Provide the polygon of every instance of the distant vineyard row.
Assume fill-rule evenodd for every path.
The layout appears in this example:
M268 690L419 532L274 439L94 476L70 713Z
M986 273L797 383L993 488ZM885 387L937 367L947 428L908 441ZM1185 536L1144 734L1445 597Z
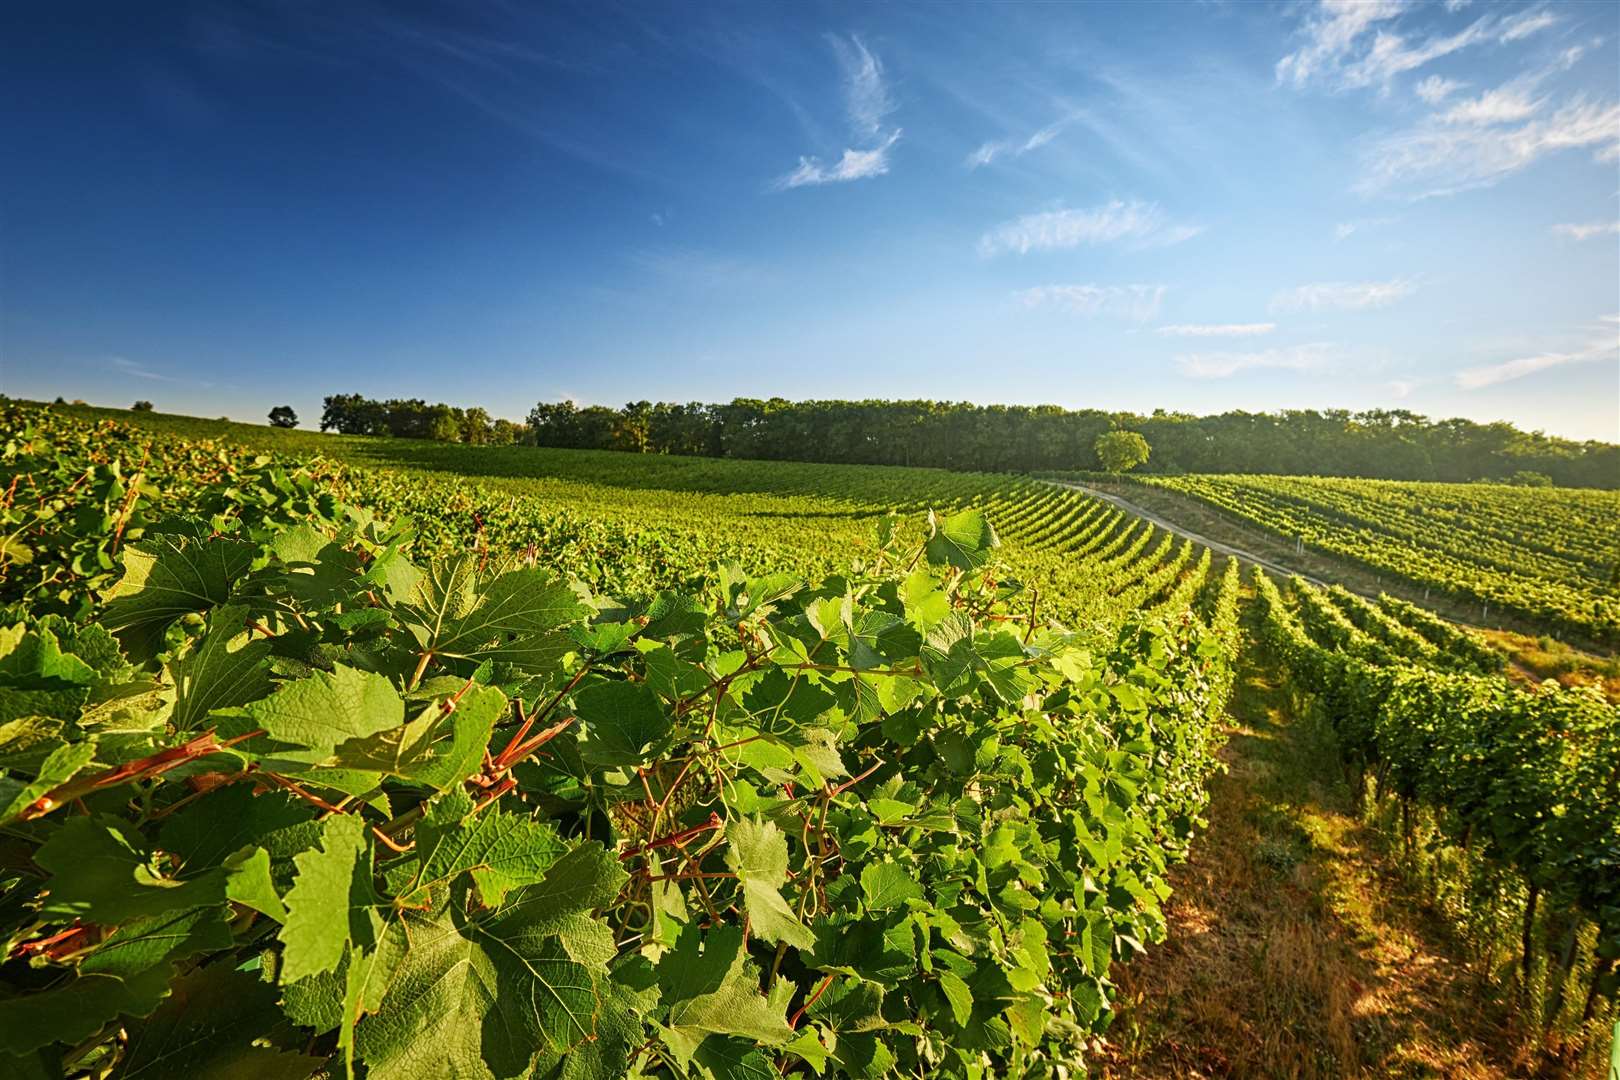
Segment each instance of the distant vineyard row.
M1138 477L1141 483L1193 496L1225 514L1320 551L1399 578L1443 596L1479 604L1481 620L1496 614L1517 617L1562 637L1620 648L1620 494L1604 491L1508 487L1497 485L1446 485L1323 478L1248 476Z

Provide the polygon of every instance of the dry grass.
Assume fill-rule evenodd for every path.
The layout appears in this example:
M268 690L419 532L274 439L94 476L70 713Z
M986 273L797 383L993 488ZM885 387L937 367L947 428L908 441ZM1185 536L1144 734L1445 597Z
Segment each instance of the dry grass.
M1121 977L1121 1008L1101 1070L1111 1077L1494 1077L1578 1075L1533 1051L1493 992L1466 964L1467 951L1436 914L1417 902L1375 833L1355 815L1329 740L1314 722L1290 719L1288 704L1265 672L1248 666L1241 675L1225 757L1230 771L1213 779L1209 828L1175 876L1168 942L1127 967Z
M1620 703L1620 657L1598 655L1582 651L1544 635L1538 636L1499 630L1485 632L1491 643L1505 652L1510 660L1509 675L1522 684L1534 685L1545 679L1555 679L1565 687L1594 686L1611 702Z

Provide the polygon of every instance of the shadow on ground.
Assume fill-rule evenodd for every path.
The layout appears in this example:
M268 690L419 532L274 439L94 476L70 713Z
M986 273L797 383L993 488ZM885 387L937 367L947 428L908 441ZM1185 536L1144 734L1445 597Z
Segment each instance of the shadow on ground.
M1169 940L1123 970L1120 1013L1102 1069L1112 1077L1496 1077L1545 1075L1546 1061L1533 1058L1489 988L1466 965L1466 951L1436 914L1414 902L1375 834L1354 813L1329 734L1314 720L1296 718L1272 671L1256 665L1250 641L1230 710L1232 727L1223 755L1229 771L1212 779L1209 829L1195 844L1192 859L1173 874Z

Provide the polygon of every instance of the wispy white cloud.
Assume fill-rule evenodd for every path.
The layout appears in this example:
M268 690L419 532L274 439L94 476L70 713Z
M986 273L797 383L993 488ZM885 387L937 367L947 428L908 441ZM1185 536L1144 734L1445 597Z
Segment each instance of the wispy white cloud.
M1444 0L1444 7L1446 12L1454 14L1469 6L1472 0Z
M858 180L887 174L889 170L889 151L902 135L901 129L895 129L884 142L869 150L846 149L838 161L826 164L816 157L801 157L798 167L778 179L774 186L781 191L804 186Z
M1363 35L1378 24L1394 18L1404 10L1405 4L1399 0L1323 0L1306 18L1301 31L1304 42L1299 49L1280 60L1276 67L1276 80L1300 87L1317 77L1337 71Z
M1086 316L1107 315L1138 321L1146 321L1156 317L1160 309L1167 286L1161 285L1137 284L1122 286L1084 285L1052 285L1035 287L1014 293L1015 298L1028 308L1051 307Z
M1499 39L1502 43L1509 43L1526 38L1544 29L1560 24L1562 20L1545 7L1540 7L1518 13L1505 19L1501 25Z
M1561 70L1567 70L1575 66L1590 50L1599 46L1603 43L1603 38L1595 38L1589 42L1576 44L1565 49L1559 54L1555 67Z
M1460 89L1464 88L1467 84L1460 81L1442 77L1437 75L1430 75L1415 85L1414 91L1419 98L1431 106L1437 105L1446 98Z
M1176 357L1175 361L1182 374L1194 378L1209 379L1230 377L1249 370L1266 369L1308 372L1330 371L1341 367L1347 359L1346 350L1334 343L1323 342L1276 348L1255 352L1223 352L1184 354Z
M112 356L107 358L109 365L119 373L138 378L155 381L174 383L184 381L177 378L159 372L142 363L123 356Z
M1492 365L1464 369L1456 374L1455 383L1462 389L1473 390L1523 378L1544 370L1571 365L1620 359L1620 337L1617 333L1620 315L1600 316L1597 327L1591 331L1585 343L1567 351L1550 350Z
M1450 194L1495 183L1546 156L1568 150L1591 150L1599 162L1620 160L1620 103L1597 103L1577 97L1552 113L1545 113L1540 102L1532 114L1515 122L1504 119L1516 111L1512 100L1478 106L1478 122L1429 122L1373 143L1364 158L1362 175L1355 188L1364 195L1393 194L1417 198Z
M1412 7L1403 0L1321 0L1305 17L1298 33L1302 41L1298 48L1281 59L1276 66L1276 81L1299 88L1318 81L1340 89L1379 87L1386 90L1397 76L1416 70L1436 60L1472 46L1489 43L1503 44L1523 40L1562 21L1545 8L1536 8L1505 17L1490 12L1453 34L1411 38L1387 26Z
M967 156L965 163L970 170L990 164L998 157L1007 155L1017 158L1051 143L1062 130L1066 122L1058 122L1041 129L1021 141L1016 139L1007 139L985 142Z
M846 107L853 130L858 137L873 138L879 134L886 116L895 110L896 105L889 89L881 61L858 36L852 35L848 41L829 34L829 40L837 55L844 74L844 90Z
M843 72L843 94L851 129L856 140L864 142L881 137L884 119L897 108L889 89L881 60L855 35L847 39L828 36ZM779 190L858 180L884 175L889 172L889 153L903 132L897 127L873 146L846 148L836 161L826 162L817 156L801 156L797 167L773 181L772 188Z
M1353 283L1339 282L1306 284L1274 294L1270 304L1271 311L1366 310L1388 306L1416 291L1417 283L1409 279L1395 279L1390 281Z
M1336 242L1341 242L1347 239L1352 235L1370 228L1391 224L1395 219L1387 217L1378 217L1376 218L1368 218L1339 223L1335 226L1334 235Z
M1555 234L1567 236L1577 241L1582 241L1598 236L1620 234L1620 221L1580 224L1556 224L1551 227Z
M1192 324L1178 324L1159 327L1155 332L1165 336L1192 337L1244 337L1265 335L1275 330L1276 323L1266 322L1262 323Z
M1185 241L1201 232L1203 227L1170 223L1156 204L1115 200L1107 204L1087 210L1063 209L1028 214L1001 224L981 237L978 249L986 256L1008 253L1026 254L1032 251L1071 249L1075 247L1125 241L1141 247L1167 246Z
M1491 125L1517 122L1528 118L1541 110L1546 100L1530 96L1535 79L1515 81L1485 92L1475 98L1460 101L1438 116L1439 122L1445 124Z

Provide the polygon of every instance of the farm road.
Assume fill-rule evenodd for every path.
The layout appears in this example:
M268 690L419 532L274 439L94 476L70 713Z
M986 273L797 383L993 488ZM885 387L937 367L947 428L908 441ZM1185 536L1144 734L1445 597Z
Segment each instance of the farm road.
M1046 481L1055 486L1073 489L1108 502L1165 530L1204 546L1216 553L1236 556L1241 560L1261 567L1285 579L1297 575L1320 587L1326 587L1326 582L1304 574L1254 553L1214 540L1189 530L1119 496L1077 482Z

